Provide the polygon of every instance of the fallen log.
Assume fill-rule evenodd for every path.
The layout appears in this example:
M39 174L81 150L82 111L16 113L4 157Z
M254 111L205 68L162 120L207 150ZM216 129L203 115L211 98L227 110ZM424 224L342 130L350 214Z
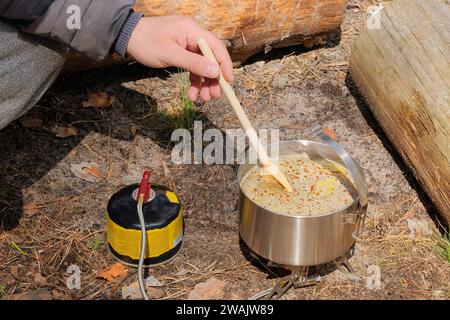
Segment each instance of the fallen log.
M385 5L380 16L380 24L374 23L370 26L363 28L353 47L350 62L350 72L353 79L368 102L369 106L379 123L447 222L450 224L450 6L442 0L395 0Z
M149 16L180 15L191 17L201 26L215 33L224 40L234 62L242 62L254 54L274 48L301 44L306 40L310 46L311 39L315 39L319 43L323 40L321 36L331 34L338 31L343 20L348 0L299 0L243 0L239 1L229 0L218 1L198 0L182 0L174 1L152 0L137 0L135 10ZM103 65L109 65L120 61L117 56L111 57L100 63L96 63L80 54L73 51L64 71L75 71Z

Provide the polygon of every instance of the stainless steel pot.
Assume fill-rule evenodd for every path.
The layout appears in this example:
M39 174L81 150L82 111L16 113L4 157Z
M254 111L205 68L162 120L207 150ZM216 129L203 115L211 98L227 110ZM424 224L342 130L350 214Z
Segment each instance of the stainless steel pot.
M303 140L275 143L268 147L279 147L279 155L297 154L304 152L311 156L323 157L341 164L348 169L352 176L359 195L346 209L319 216L291 216L266 210L250 200L240 187L240 205L239 224L240 236L250 249L261 256L280 265L289 266L312 266L332 261L344 255L353 245L355 241L355 235L362 229L367 206L367 191L365 179L362 169L335 141L329 141L325 144ZM238 167L238 181L240 186L245 175L254 165L245 164Z

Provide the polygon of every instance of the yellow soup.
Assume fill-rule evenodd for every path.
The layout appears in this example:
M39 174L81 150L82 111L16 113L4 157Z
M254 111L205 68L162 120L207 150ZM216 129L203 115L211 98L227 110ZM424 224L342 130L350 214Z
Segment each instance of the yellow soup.
M307 153L281 156L278 164L281 170L286 176L294 188L293 192L289 193L271 177L266 175L257 165L250 169L242 180L241 187L247 197L260 206L274 212L297 216L316 216L325 215L348 207L354 200L356 193L351 176L346 168L335 162L321 158L310 158Z

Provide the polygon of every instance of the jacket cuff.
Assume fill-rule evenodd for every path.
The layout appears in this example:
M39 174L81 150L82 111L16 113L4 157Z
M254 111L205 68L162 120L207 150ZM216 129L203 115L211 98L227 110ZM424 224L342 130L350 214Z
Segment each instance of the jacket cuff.
M140 13L132 12L127 19L122 28L115 44L114 51L119 54L122 58L125 58L127 51L128 43L132 33L137 24L144 14Z

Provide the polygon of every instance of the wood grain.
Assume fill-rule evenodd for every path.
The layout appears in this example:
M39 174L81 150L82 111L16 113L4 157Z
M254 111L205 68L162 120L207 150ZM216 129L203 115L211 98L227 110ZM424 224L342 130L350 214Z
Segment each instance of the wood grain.
M350 59L350 69L351 75L365 97L375 117L445 219L450 225L450 7L440 0L395 0L386 5L381 14L381 28L377 29L364 28L355 42Z

